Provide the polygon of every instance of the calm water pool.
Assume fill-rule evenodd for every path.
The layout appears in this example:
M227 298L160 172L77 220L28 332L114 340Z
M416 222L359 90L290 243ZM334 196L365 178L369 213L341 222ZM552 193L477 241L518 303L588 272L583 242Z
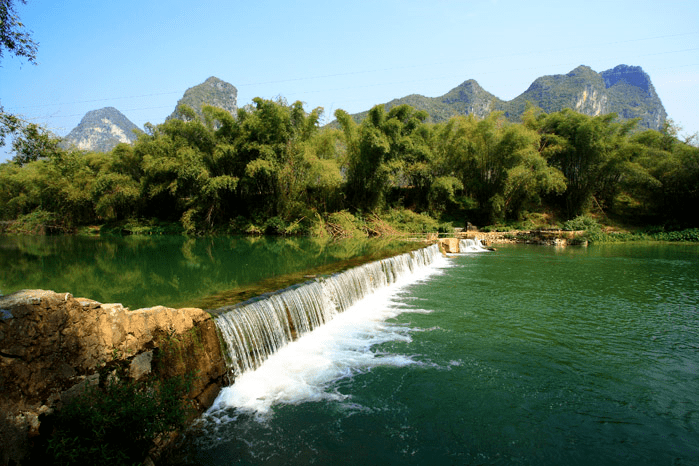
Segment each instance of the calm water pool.
M304 271L327 267L364 256L402 247L385 241L351 240L339 242L325 242L306 238L232 237L188 238L181 236L109 236L95 237L73 236L0 236L0 293L8 294L21 289L45 289L59 292L69 292L76 297L87 297L104 303L118 302L132 309L161 305L174 307L197 306L211 308L221 304L219 294L234 290L239 290L261 281L296 274L302 282Z

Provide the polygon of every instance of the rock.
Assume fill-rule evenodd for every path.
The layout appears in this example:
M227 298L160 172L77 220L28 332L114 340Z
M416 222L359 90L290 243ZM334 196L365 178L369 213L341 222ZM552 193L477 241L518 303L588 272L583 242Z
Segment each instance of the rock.
M87 112L78 125L63 139L62 146L67 149L74 147L80 150L103 152L108 152L120 143L132 144L137 138L137 134L142 131L118 110L112 107L104 108Z
M0 298L0 443L8 454L0 455L0 464L19 463L30 447L30 435L36 435L40 426L40 414L60 408L62 404L82 394L87 387L102 383L120 366L129 377L137 380L153 377L164 379L175 376L194 376L188 396L192 405L202 412L213 400L211 394L219 391L226 369L214 323L210 315L199 308L175 309L159 306L131 311L118 304L104 304L84 298L73 298L71 294L40 290L23 290Z
M553 245L559 247L565 247L569 244L568 243L567 239L563 238L554 238L553 241Z
M204 406L211 406L220 392L221 390L221 386L214 385L212 384L207 387L197 398L200 404Z
M460 253L459 246L459 238L443 238L439 240L441 248L447 253Z
M145 376L151 373L151 364L153 357L153 351L147 351L142 353L141 353L132 359L129 370L129 375L132 379L137 380L141 380Z
M416 109L428 111L432 122L446 121L455 115L473 115L481 119L495 111L501 111L509 119L519 119L530 103L549 114L568 108L590 116L615 113L620 121L639 118L638 128L661 130L666 119L667 113L648 76L639 66L618 65L614 68L598 73L587 66L579 66L565 74L541 76L531 83L528 89L510 101L504 101L486 91L473 79L468 80L441 96L429 97L413 94L383 104L386 111L407 103ZM368 115L367 111L351 115L360 122Z
M86 377L82 380L60 394L60 400L64 403L68 403L80 396L84 394L90 387L94 387L98 385L100 380L99 374L96 373Z
M179 108L183 104L189 106L200 118L204 118L202 107L205 105L209 105L223 109L235 116L237 113L237 89L231 84L212 76L202 83L186 90L182 98L178 101L175 109L171 115L166 118L169 120L175 118L187 121L188 119L185 115L181 114Z

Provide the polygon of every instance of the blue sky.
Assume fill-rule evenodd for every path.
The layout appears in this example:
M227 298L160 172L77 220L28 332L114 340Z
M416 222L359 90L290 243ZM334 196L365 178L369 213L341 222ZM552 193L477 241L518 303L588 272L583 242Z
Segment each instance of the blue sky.
M113 105L140 127L145 123L162 124L186 89L213 75L238 87L238 106L248 104L254 97L273 98L280 95L290 102L301 100L307 109L324 107L328 121L339 107L351 113L410 94L438 97L468 79L475 79L484 89L507 101L521 94L539 75L564 74L583 63L600 72L621 64L640 66L648 73L670 117L689 135L699 131L699 2L692 0L529 1L489 0L381 0L342 2L308 0L286 1L159 1L29 0L25 6L17 1L16 10L39 44L37 67L6 54L0 64L0 104L8 111L44 125L62 137L75 127L87 111ZM0 161L10 156L0 148Z

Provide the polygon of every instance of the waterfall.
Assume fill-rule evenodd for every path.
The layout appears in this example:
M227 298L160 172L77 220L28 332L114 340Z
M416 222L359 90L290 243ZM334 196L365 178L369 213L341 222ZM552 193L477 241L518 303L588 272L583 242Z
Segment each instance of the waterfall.
M328 321L377 289L387 286L423 267L431 264L440 254L438 246L434 245L393 257L369 263L326 277L320 278L232 306L223 307L214 311L215 319L223 341L229 369L234 377L257 368L270 356L293 340Z
M480 240L476 239L461 239L459 242L459 253L472 252L479 252L488 251L483 246Z

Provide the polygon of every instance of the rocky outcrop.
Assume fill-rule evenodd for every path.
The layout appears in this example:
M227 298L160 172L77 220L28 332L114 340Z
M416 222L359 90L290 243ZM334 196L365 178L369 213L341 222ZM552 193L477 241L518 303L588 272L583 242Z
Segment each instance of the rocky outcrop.
M73 129L62 141L62 146L68 149L72 147L87 151L108 152L120 143L132 144L137 138L140 129L125 116L115 108L110 107L90 111L85 114L78 126Z
M41 434L42 420L90 385L102 384L112 368L120 366L135 380L151 377L166 379L170 377L188 375L194 377L187 401L200 412L211 405L219 390L226 371L214 321L208 313L197 308L173 309L160 306L130 311L119 304L104 304L84 298L73 298L70 294L39 290L24 290L0 298L0 443L3 447L0 464L20 464L35 438Z
M440 250L441 250L445 253L449 254L458 253L460 252L459 243L459 238L440 238L439 241Z
M617 113L619 117L625 120L639 117L639 126L658 130L662 128L667 118L667 114L655 89L648 74L639 66L618 65L614 68L600 73L605 82L610 102L610 111Z
M534 81L525 92L509 101L504 101L486 91L474 80L468 80L440 97L427 97L416 94L393 100L384 104L386 110L405 104L427 111L433 122L445 121L456 115L474 115L481 119L494 111L502 111L506 117L514 121L519 120L530 104L540 108L548 114L569 108L592 117L615 112L621 121L638 118L638 127L660 130L665 122L667 114L647 74L638 66L619 65L612 69L598 73L587 66L581 65L566 74L541 76ZM352 115L356 121L364 120L368 111Z
M482 88L475 80L471 79L464 82L441 97L441 102L445 104L453 106L458 113L463 115L472 114L480 118L484 118L497 108L502 105L502 101Z
M191 108L199 117L203 119L202 106L209 105L220 108L227 111L233 115L237 114L237 89L231 84L212 76L202 83L186 90L182 98L178 101L175 109L171 115L166 118L169 120L175 118L187 121L187 117L181 113L179 109L180 105L185 105Z

